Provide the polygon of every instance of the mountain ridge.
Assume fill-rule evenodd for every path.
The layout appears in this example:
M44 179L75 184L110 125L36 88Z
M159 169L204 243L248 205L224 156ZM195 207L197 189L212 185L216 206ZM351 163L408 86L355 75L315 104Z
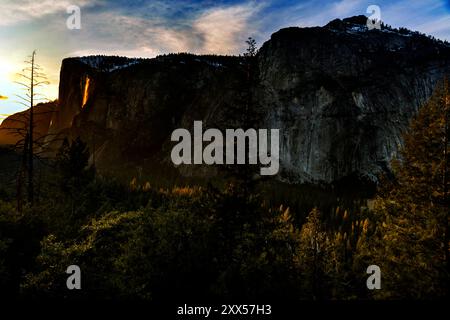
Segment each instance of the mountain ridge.
M247 128L249 119L254 128L279 128L281 132L281 172L275 179L291 183L328 183L354 175L375 180L378 174L386 170L401 144L401 136L419 107L429 98L437 82L450 73L450 49L449 44L412 31L391 28L383 24L381 30L367 30L362 23L361 16L332 21L323 27L288 27L275 32L261 47L254 60L252 78L249 84L245 57L183 54L171 54L149 59L97 56L64 59L61 68L58 110L51 119L50 133L58 138L46 142L56 150L60 137L74 138L80 135L94 152L93 159L99 169L115 173L130 168L129 176L136 175L143 170L158 171L165 170L184 177L223 177L223 168L216 166L173 166L170 161L170 133L177 128L191 129L194 120L202 120L206 128ZM251 98L251 108L244 107L249 94Z

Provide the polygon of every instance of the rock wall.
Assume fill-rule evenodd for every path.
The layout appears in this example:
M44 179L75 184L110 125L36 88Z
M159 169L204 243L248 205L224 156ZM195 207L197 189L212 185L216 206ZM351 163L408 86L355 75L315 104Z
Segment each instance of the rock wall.
M266 110L265 126L282 129L281 158L285 179L329 182L354 173L372 178L384 168L396 153L401 142L401 135L420 106L424 104L430 96L437 82L450 73L450 48L441 46L426 38L416 35L403 35L389 31L351 32L351 25L342 31L329 26L323 28L311 28L307 29L291 28L279 31L264 45L259 54L260 86L259 91L260 103Z
M420 34L389 29L368 31L353 18L342 21L336 20L321 28L286 28L276 33L263 45L256 58L250 83L244 57L197 56L184 54L164 56L153 59L132 59L109 57L70 58L63 61L60 80L59 109L52 120L51 132L70 137L81 136L95 152L96 166L112 166L151 167L157 171L160 163L170 166L170 134L174 129L183 127L192 130L193 120L203 120L205 128L212 127L220 129L246 127L249 117L254 128L279 128L281 136L281 171L277 179L293 182L332 182L350 175L362 176L374 179L379 172L388 168L388 163L396 153L401 142L401 135L418 109L430 96L437 82L450 72L450 48L447 44L430 39ZM215 176L218 168L185 166L176 169L183 175Z

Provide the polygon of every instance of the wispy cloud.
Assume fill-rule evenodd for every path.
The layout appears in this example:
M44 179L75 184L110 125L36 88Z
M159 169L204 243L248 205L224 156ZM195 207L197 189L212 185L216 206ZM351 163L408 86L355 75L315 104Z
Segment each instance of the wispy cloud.
M257 23L258 19L256 16L263 6L252 3L250 4L233 6L229 7L212 9L202 14L199 18L194 21L193 26L194 31L202 36L204 40L201 51L208 53L231 54L235 54L242 51L242 45L247 37L253 35L260 26Z
M381 7L382 20L395 27L405 27L409 29L419 31L436 37L441 39L450 40L450 11L445 2L441 0L430 0L426 1L420 0L403 0L391 3L387 2Z
M263 6L253 2L244 4L216 6L206 10L196 11L181 19L169 20L164 17L146 18L128 11L127 12L107 11L100 13L85 13L83 29L78 33L73 33L70 42L74 48L69 55L92 54L100 53L149 57L168 52L182 52L228 54L237 54L242 52L247 37L257 33L259 27L257 15Z
M65 27L65 9L73 0L56 1L52 0L1 0L0 11L7 12L0 25L35 20L43 21L39 26L42 30L41 34L52 34L51 46L63 42L56 50L62 55L113 54L132 56L153 57L161 53L177 52L237 54L243 51L245 46L244 41L249 36L256 37L260 44L268 39L272 33L283 27L294 26L322 26L333 19L366 13L367 6L375 3L371 0L338 0L332 1L310 0L299 1L281 0L252 1L226 0L213 1L207 0L190 1L184 0L160 0L131 2L123 0L76 0L76 4L82 7L82 30L72 31ZM404 26L446 39L450 39L450 11L445 9L445 2L437 0L401 0L397 1L377 0L375 4L380 6L383 21L394 26ZM45 16L49 18L40 19Z
M380 7L382 20L395 27L405 27L432 35L438 38L450 40L450 0L240 0L140 0L136 1L122 0L0 0L0 42L0 84L3 94L12 97L17 91L10 82L11 68L20 70L22 61L33 49L38 49L39 64L43 66L52 84L45 93L52 98L57 97L60 62L64 57L71 56L97 54L109 54L139 57L153 57L159 54L174 52L210 53L223 54L239 54L245 50L245 41L248 36L255 37L260 45L281 28L293 26L321 26L336 18L343 18L355 15L366 15L367 6L374 4ZM82 30L68 30L66 26L67 7L74 4L80 6ZM18 109L11 100L2 101L2 112L9 112Z
M59 1L51 0L2 0L0 3L0 12L2 13L2 17L0 20L0 26L8 26L37 19L60 12L65 12L69 6L75 4L82 7L95 4L99 1L93 0L77 0L76 2L69 0L57 0Z
M330 10L337 16L345 16L354 12L358 10L364 9L364 3L367 1L361 0L342 0L336 2L332 4ZM365 12L361 12L361 14L365 14Z
M98 14L86 14L85 17L83 30L72 35L68 44L71 49L69 55L104 54L110 54L128 56L152 57L165 52L174 52L189 51L195 42L195 37L191 35L189 30L179 27L175 24L168 26L161 22L136 16L126 15L122 13L110 12L105 12Z
M447 16L445 16L433 21L424 23L418 26L418 27L422 32L430 34L435 33L439 33L445 31L450 32L450 14Z

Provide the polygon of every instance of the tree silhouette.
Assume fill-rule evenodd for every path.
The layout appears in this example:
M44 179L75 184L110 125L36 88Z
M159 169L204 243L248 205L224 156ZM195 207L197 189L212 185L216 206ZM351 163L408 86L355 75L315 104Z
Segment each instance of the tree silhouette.
M404 136L404 144L400 152L400 158L392 163L394 178L380 194L380 198L376 202L376 212L385 218L379 230L382 241L376 253L377 261L382 262L382 268L386 271L384 276L389 286L379 294L384 297L424 297L443 296L448 289L449 271L449 214L450 210L449 179L449 137L450 93L448 80L446 78L436 89L429 101L423 106L411 124L409 131Z
M80 137L77 137L76 139L70 142L65 138L56 157L56 167L59 172L59 186L63 193L69 198L71 205L72 216L75 209L75 204L76 200L82 192L88 183L92 181L95 175L95 166L89 166L89 161L90 153L87 144L82 141Z
M24 120L20 119L12 119L12 121L23 123L24 127L14 128L5 128L11 130L22 137L15 145L16 149L22 150L22 154L23 160L18 173L17 186L17 190L18 210L21 210L22 204L22 187L24 176L26 170L28 180L27 191L27 198L30 205L34 204L34 160L36 155L35 148L36 145L42 145L41 140L44 138L34 139L35 121L35 102L49 101L45 96L35 91L39 87L48 84L47 78L42 71L42 67L36 63L36 50L34 50L29 59L25 62L28 66L21 70L23 72L18 74L24 81L14 81L24 88L25 92L23 95L16 95L21 101L17 102L28 108L28 115L24 115Z
M248 57L252 57L256 56L256 55L258 51L257 47L256 40L251 37L249 37L246 41L246 43L248 46L245 53L244 52L244 56Z

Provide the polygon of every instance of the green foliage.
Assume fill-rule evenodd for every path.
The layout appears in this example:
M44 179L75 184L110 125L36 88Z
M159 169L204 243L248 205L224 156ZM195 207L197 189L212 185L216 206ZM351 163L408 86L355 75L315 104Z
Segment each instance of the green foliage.
M366 202L348 187L351 181L331 189L351 191L350 195L324 189L307 187L287 190L280 185L256 188L246 171L234 182L220 188L210 186L158 188L140 178L125 185L113 179L95 175L95 170L89 167L89 151L81 140L64 143L56 162L56 170L50 173L39 200L32 208L26 206L21 214L16 212L14 203L0 201L0 286L5 294L23 297L42 297L82 299L95 298L196 301L244 299L254 300L275 298L289 300L307 299L440 298L445 297L448 280L448 172L448 87L446 83L419 112L404 140L400 158L392 163L394 180L382 180L376 201ZM82 291L66 289L66 268L74 263L82 269ZM382 272L382 290L370 291L366 288L367 267L373 264L380 265ZM289 197L289 207L278 205ZM353 188L361 193L359 184ZM363 190L366 196L372 190Z
M94 167L88 167L88 162L90 154L86 143L85 143L78 138L71 143L70 144L66 138L61 147L57 156L56 164L60 172L59 183L62 191L72 197L75 197L76 193L80 192L94 177Z
M122 213L115 211L103 215L98 219L94 218L82 229L80 239L65 242L59 241L52 235L44 239L41 245L42 251L38 258L38 271L29 274L23 288L28 294L57 296L68 293L64 290L64 269L71 264L79 264L83 272L83 294L90 296L133 298L159 300L192 297L210 299L217 297L258 297L276 294L285 296L297 290L296 286L294 257L297 246L297 234L288 211L271 210L261 205L261 200L243 198L235 188L231 187L221 192L196 188L177 188L159 191L165 199L155 206L150 202L146 207L136 211ZM223 224L224 219L228 219L232 224Z
M0 297L17 297L20 293L20 285L25 270L31 270L35 262L35 258L38 254L40 249L40 240L45 233L45 229L40 218L29 211L19 214L12 203L4 202L0 200Z
M311 296L315 300L320 294L321 288L318 288L319 280L325 275L324 264L326 257L327 234L323 229L320 219L320 212L315 208L309 214L301 230L300 237L300 245L298 258L304 285L304 287L310 289L310 292L304 292L304 294Z
M449 133L450 95L448 82L444 81L436 90L429 102L421 108L416 118L412 121L410 129L404 136L404 144L401 150L401 158L392 163L395 180L391 181L384 180L384 185L375 204L374 212L380 217L371 240L372 245L364 244L365 255L369 257L383 269L384 289L376 292L377 298L403 298L426 299L444 297L448 289L449 273L448 249L449 197Z

